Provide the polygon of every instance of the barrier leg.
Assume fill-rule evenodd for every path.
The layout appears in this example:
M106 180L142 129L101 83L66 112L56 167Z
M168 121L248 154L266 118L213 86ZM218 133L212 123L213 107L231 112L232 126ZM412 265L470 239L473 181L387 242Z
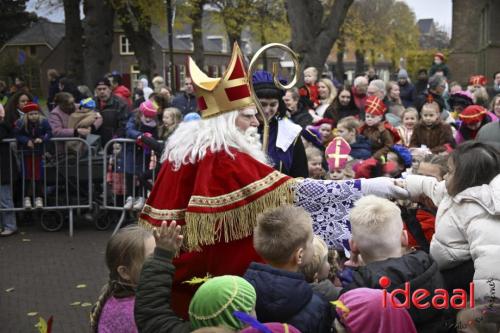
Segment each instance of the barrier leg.
M112 235L115 235L117 231L121 228L121 226L125 219L125 216L127 212L124 210L123 210L119 220L114 230Z
M69 235L72 239L73 235L73 226L74 228L73 222L74 224L73 217L73 209L70 209L69 212Z

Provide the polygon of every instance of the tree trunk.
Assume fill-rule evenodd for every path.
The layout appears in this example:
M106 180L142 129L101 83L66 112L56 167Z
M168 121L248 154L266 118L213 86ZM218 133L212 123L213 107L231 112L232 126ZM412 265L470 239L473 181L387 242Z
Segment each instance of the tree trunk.
M291 48L299 54L300 63L302 68L312 66L317 68L321 72L335 42L339 35L339 31L345 19L348 10L354 0L336 0L330 9L327 17L324 17L324 9L320 0L312 0L308 1L298 0L287 0L287 13L291 28Z
M84 59L82 50L83 42L83 29L80 17L80 1L70 0L63 0L65 20L65 51L66 55L65 62L65 71L67 76L73 79L78 83L83 83L84 63Z
M141 74L145 74L150 81L152 79L151 75L153 74L156 68L153 52L154 48L154 41L151 32L151 23L149 19L145 18L139 18L135 16L135 13L140 13L140 9L126 4L117 10L117 15L118 15L123 29L127 38L131 44L133 50L138 63Z
M361 74L365 72L365 52L364 50L356 49L355 52L356 63L355 70L355 74L356 76Z
M336 70L335 76L339 82L343 83L344 81L345 68L344 64L345 44L345 40L343 36L340 36L337 42L338 50L336 56L336 66L335 70Z
M336 71L335 75L338 81L342 83L344 82L345 67L344 64L344 50L339 50L336 55Z
M201 0L196 3L195 7L190 15L190 19L193 21L191 26L192 30L193 52L193 59L201 69L204 65L204 56L203 35L202 28L203 8L207 0Z
M84 50L85 64L85 83L92 89L97 80L109 72L112 55L114 12L112 7L108 1L96 0L84 0L84 10L85 18L83 24L85 36L86 37Z

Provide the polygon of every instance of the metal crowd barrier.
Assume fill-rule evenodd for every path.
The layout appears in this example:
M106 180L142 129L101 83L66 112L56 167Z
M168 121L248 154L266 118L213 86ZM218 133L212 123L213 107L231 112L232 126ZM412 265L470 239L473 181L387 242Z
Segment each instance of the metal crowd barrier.
M0 157L9 159L10 171L9 183L14 200L14 207L8 208L0 208L0 212L11 211L17 212L24 211L40 212L40 221L44 229L51 231L61 229L63 222L62 213L66 211L69 216L69 234L73 237L74 225L74 210L91 209L93 200L92 177L92 159L91 148L87 142L80 138L74 137L72 138L52 138L49 143L39 145L37 150L26 148L21 149L14 139L6 139L2 142L8 142L14 154L14 159L12 155ZM43 207L36 207L37 197L42 198ZM31 208L26 206L26 197L31 200ZM14 174L13 169L14 163L17 167L18 173ZM47 222L55 218L55 223Z
M52 138L49 143L41 145L41 154L36 154L32 149L20 149L15 139L6 139L2 141L10 144L15 157L11 154L0 158L9 158L11 169L9 183L14 199L14 208L0 208L0 212L22 212L39 213L42 227L49 231L56 231L63 227L65 213L69 221L69 235L73 237L75 214L81 216L82 211L92 215L86 220L93 220L98 229L106 229L117 220L114 234L121 227L127 216L140 211L132 206L125 207L128 196L134 199L142 197L145 201L157 175L157 168L150 169L150 153L147 149L137 150L136 140L121 138L110 140L99 153L82 138L73 138ZM44 205L40 208L34 207L37 195L42 198ZM25 197L30 197L32 208L24 207ZM12 171L12 165L17 165L18 171L15 175ZM40 174L36 174L39 163Z
M102 185L103 189L103 200L102 209L120 212L120 216L115 228L113 234L119 230L125 220L127 214L134 211L139 212L143 205L140 208L134 209L135 204L139 198L144 198L144 203L148 195L148 182L152 187L157 175L157 168L150 169L150 161L151 151L147 148L141 150L143 151L138 153L136 140L121 138L110 140L104 147L103 160L103 172L104 176ZM132 207L126 207L128 197L133 198ZM160 156L157 156L158 164Z

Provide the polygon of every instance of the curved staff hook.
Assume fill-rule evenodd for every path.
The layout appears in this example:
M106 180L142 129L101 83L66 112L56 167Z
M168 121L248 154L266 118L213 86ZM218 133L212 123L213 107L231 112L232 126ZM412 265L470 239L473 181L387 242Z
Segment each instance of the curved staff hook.
M278 74L278 63L273 63L272 72L273 80L276 87L283 90L291 89L297 83L299 72L299 61L296 53L286 45L278 43L270 43L260 48L251 59L248 71L249 83L251 90L252 98L254 99L257 109L261 116L264 124L263 139L263 143L262 147L263 151L267 153L267 150L269 138L269 123L265 115L261 104L255 93L252 77L253 71L260 56L269 49L274 48L278 48L290 54L291 57L294 64L294 74L290 83L284 85L279 81Z

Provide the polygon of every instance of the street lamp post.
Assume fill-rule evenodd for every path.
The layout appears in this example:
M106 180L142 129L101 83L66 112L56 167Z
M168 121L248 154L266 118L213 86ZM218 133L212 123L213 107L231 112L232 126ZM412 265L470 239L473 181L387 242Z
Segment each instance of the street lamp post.
M167 22L168 33L169 55L169 67L170 77L171 89L175 95L176 90L175 73L174 59L173 48L173 17L172 4L172 0L166 0Z

